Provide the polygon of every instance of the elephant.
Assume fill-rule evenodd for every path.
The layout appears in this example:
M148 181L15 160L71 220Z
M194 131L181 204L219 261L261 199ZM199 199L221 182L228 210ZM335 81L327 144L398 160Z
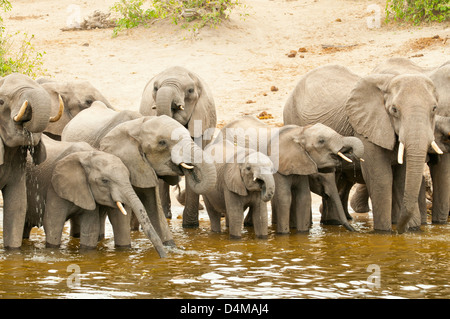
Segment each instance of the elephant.
M275 183L275 193L271 201L273 217L272 221L277 223L277 233L284 234L289 232L291 222L295 225L296 230L300 232L307 231L312 223L311 216L311 197L310 190L325 194L325 190L309 187L314 185L310 182L311 176L317 175L319 171L333 170L341 164L340 159L352 162L351 157L357 163L364 153L363 143L356 137L343 137L328 127L319 123L314 125L303 127L295 125L288 125L280 128L272 127L253 116L243 116L229 123L222 128L217 138L223 137L239 145L253 148L269 156L275 166L276 171L274 175ZM354 231L354 229L349 223L342 208L338 217L341 224L349 230ZM335 196L332 201L340 203L339 197Z
M64 224L69 218L77 217L80 222L80 248L91 249L96 248L100 235L100 221L108 215L112 225L116 247L131 247L130 226L130 218L123 206L131 208L143 226L144 232L151 241L161 257L167 257L164 247L149 219L144 206L135 192L130 182L130 173L120 159L114 155L95 149L85 142L63 142L54 140L45 135L41 137L47 149L47 160L39 166L27 164L27 195L29 203L23 237L28 238L32 227L44 226L46 238L46 247L57 249L60 245Z
M450 96L448 92L448 88L450 84L450 61L438 67L425 68L418 65L406 58L390 58L376 66L371 73L394 74L394 75L407 74L425 74L432 80L436 88L439 99L437 106L435 132L435 141L444 154L439 154L434 151L428 153L429 159L427 163L429 167L432 178L433 190L432 223L447 223L450 205L450 157L449 153L450 149ZM353 209L357 212L363 212L369 210L368 203L368 194L364 185L358 185L350 203ZM422 223L426 223L426 211L422 209Z
M215 186L216 178L216 171L213 163L202 162L203 151L193 142L187 129L178 122L167 116L144 116L137 112L131 111L113 111L101 102L95 101L91 107L79 113L64 129L62 135L62 141L84 141L95 148L118 156L123 162L130 172L131 183L139 197L143 202L150 219L162 241L166 245L175 245L174 241L161 205L158 189L158 182L159 178L167 180L184 176L188 185L194 192L202 193Z
M22 236L25 220L27 204L26 192L25 171L27 152L31 155L34 164L38 165L44 161L46 157L45 145L41 142L41 135L50 121L58 120L57 114L51 118L50 101L50 95L37 83L26 75L14 73L0 79L0 104L1 108L0 117L0 186L4 200L3 213L3 235L4 247L8 249L16 249L22 246ZM60 107L65 107L61 102Z
M109 102L89 81L79 80L61 82L45 78L41 78L36 80L48 93L51 98L51 106L52 112L56 114L58 111L59 97L61 97L65 107L60 120L56 122L50 123L44 131L45 134L57 140L61 140L61 136L63 129L71 119L77 115L82 110L90 107L94 101L101 101L109 108L114 109Z
M153 77L146 85L143 91L139 110L142 115L166 115L173 118L184 126L189 130L191 136L197 144L203 148L211 141L213 135L211 131L215 129L217 120L215 105L212 94L206 82L193 72L181 66L174 66L166 69ZM183 213L183 220L182 225L186 228L195 228L199 226L198 216L199 204L199 194L190 189L186 184L186 204ZM160 188L162 201L164 210L167 217L171 218L170 206L169 185L165 183Z
M360 163L362 172L373 206L374 231L392 231L392 220L391 215L393 202L392 198L394 193L402 193L401 209L396 230L400 234L408 230L420 229L419 194L421 186L423 168L430 146L438 153L442 153L434 139L435 119L437 110L438 98L435 86L429 77L422 74L372 74L362 77L339 65L327 65L313 70L302 76L284 106L283 115L285 124L307 125L320 122L332 128L342 135L359 137L364 144L365 162Z
M217 173L217 183L213 189L202 195L211 223L211 231L216 232L221 232L221 216L225 214L229 227L229 236L232 240L241 238L241 234L245 211L248 207L252 212L252 217L255 234L258 238L268 238L268 215L266 202L270 201L275 191L275 183L273 175L273 165L268 156L254 150L238 146L227 140L219 139L206 146L205 151L210 156L216 167Z

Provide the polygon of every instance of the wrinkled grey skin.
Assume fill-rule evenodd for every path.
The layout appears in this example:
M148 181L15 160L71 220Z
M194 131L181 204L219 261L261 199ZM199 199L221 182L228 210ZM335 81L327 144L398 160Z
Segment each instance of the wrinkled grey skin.
M202 154L202 150L191 139L188 131L178 122L167 116L143 116L137 112L127 111L117 112L108 108L102 103L97 101L89 108L79 113L65 128L62 135L62 141L85 141L97 149L119 156L130 172L131 183L145 207L151 221L161 239L165 245L174 245L173 237L162 209L158 189L158 178L169 179L184 175L189 186L196 192L203 192L213 187L216 180L216 174L214 165L198 161L192 156ZM182 163L193 165L193 169L182 168ZM182 150L176 153L175 149Z
M450 83L450 62L436 68L424 68L405 58L391 58L378 65L371 73L400 74L423 74L428 75L433 82L436 88L438 96L438 106L436 114L435 137L436 142L444 154L440 155L431 149L428 155L429 159L427 163L432 177L433 189L432 223L447 223L450 206L450 157L449 153L450 149L450 95L449 91ZM357 212L364 212L369 210L368 201L368 195L367 191L363 185L359 185L350 202L353 209ZM424 195L422 192L421 199L422 203L421 216L422 224L426 224L427 220L426 215L426 208ZM398 212L393 211L393 222L395 222ZM398 204L393 206L398 209ZM402 199L400 195L399 202Z
M27 76L19 74L12 74L0 79L0 186L4 200L3 215L3 239L5 248L19 248L21 245L27 205L25 175L25 168L27 152L31 153L34 163L39 164L45 160L46 156L45 146L41 141L41 133L49 123L50 114L50 98L47 92L38 84ZM25 100L29 102L22 118L18 122L14 120Z
M57 121L48 125L43 133L57 140L61 140L61 135L63 130L67 123L81 111L91 106L94 101L102 101L107 107L112 109L112 107L108 101L90 82L86 81L78 80L66 82L61 82L43 78L36 80L49 94L51 98L51 109L52 114L58 114L59 100L58 95L60 95L64 103L65 108L60 120Z
M213 97L205 81L196 74L185 68L179 66L175 66L166 69L152 78L147 84L144 89L140 106L140 113L144 115L166 115L173 118L184 126L189 130L191 136L197 144L203 148L212 140L212 134L206 130L214 130L217 122L215 105ZM186 205L183 212L183 227L190 228L198 227L199 195L186 184ZM171 218L170 206L169 183L163 183L160 188L161 199L166 217Z
M400 216L397 225L397 233L404 233L408 228L419 229L421 222L418 202L421 185L423 168L431 143L434 139L435 120L438 98L435 86L428 76L420 74L404 74L400 75L380 74L372 74L361 78L343 66L329 65L311 71L302 77L286 103L283 116L285 124L305 125L320 122L331 127L342 135L359 137L363 141L365 153L364 158L365 162L361 163L362 174L366 183L373 204L374 230L391 231L392 194L397 191L403 193ZM399 141L405 145L404 165L397 164ZM396 178L402 174L404 183L397 183L402 178Z
M131 247L130 224L130 214L124 215L117 209L117 202L123 203L129 212L133 211L143 226L144 232L150 239L161 257L165 257L166 253L162 243L151 223L143 205L134 190L129 180L129 171L119 158L111 154L96 150L84 142L66 142L56 141L44 135L42 139L46 146L47 152L47 160L37 167L28 162L27 169L27 195L29 204L23 237L28 238L32 227L37 226L44 226L46 237L46 247L59 247L65 222L72 218L77 218L80 226L80 248L91 249L95 248L100 237L101 221L105 219L107 214L113 228L115 243L116 247Z
M213 232L221 232L221 227L220 220L222 215L226 216L229 227L229 234L230 238L241 238L241 233L244 217L245 210L249 207L252 212L252 218L255 234L259 238L267 238L268 234L267 202L270 201L275 191L275 184L273 174L273 165L268 156L250 149L237 146L227 140L219 139L206 147L204 151L212 156L217 172L217 182L215 187L210 191L202 195L211 223L211 228Z
M291 224L298 231L307 231L312 224L311 215L310 176L318 175L319 170L328 169L333 169L340 164L340 158L336 153L341 152L349 157L358 159L364 154L363 145L359 139L352 137L343 137L328 127L321 124L305 127L300 127L296 125L291 125L280 128L271 127L253 116L244 116L229 123L222 128L217 139L223 136L227 139L242 146L251 147L269 156L275 165L276 172L274 175L276 188L272 203L273 222L277 224L277 233L288 233ZM343 210L340 209L338 219L348 230L355 230L348 222ZM315 186L313 190L325 195L325 190L318 190ZM335 196L332 200L340 204L339 196ZM330 196L335 195L330 192Z

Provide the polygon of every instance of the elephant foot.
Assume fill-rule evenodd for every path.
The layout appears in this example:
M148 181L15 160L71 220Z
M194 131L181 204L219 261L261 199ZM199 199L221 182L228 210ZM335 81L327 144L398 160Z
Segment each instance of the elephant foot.
M229 239L234 240L240 240L243 238L239 235L234 235L230 234L229 237Z
M257 235L255 236L259 239L267 240L268 239L268 235Z
M448 222L448 220L432 220L432 224L447 224Z
M80 250L85 251L91 251L96 249L98 247L84 244L80 244Z
M115 248L119 250L126 250L131 248L131 244L122 245L118 244L115 244Z
M199 222L192 222L188 223L183 222L182 225L183 228L191 229L198 228L199 226Z
M176 247L175 241L173 240L166 240L168 241L164 241L163 244L165 246L172 247Z
M395 233L392 229L388 230L381 230L375 229L373 230L369 233L376 234L393 234Z
M339 220L329 219L327 220L321 220L320 223L324 225L342 225L342 224Z
M49 248L53 248L53 249L57 248L56 249L60 247L60 244L52 244L48 242L46 242L46 246L44 247Z

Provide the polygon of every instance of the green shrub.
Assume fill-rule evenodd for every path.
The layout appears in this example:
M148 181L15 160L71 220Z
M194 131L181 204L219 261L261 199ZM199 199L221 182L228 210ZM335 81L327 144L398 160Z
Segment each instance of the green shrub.
M121 0L120 2L116 2L111 9L116 12L120 13L121 17L116 22L117 25L112 35L115 36L122 30L132 28L141 25L147 25L157 20L161 19L170 18L175 25L181 24L184 28L191 26L193 31L200 29L207 25L212 26L216 26L226 19L234 7L241 5L239 0L150 0L151 4L150 8L146 10L143 9L144 0Z
M386 5L386 23L389 23L391 16L394 21L402 21L411 22L417 25L423 22L442 22L450 18L450 0L387 0Z
M0 77L2 77L12 73L22 73L34 78L38 77L40 75L44 74L42 58L44 53L37 52L31 42L34 37L34 35L29 36L29 34L17 32L12 35L8 35L5 30L1 16L0 17ZM11 9L11 4L6 0L0 0L0 6L5 12ZM15 45L18 40L18 44L16 47Z

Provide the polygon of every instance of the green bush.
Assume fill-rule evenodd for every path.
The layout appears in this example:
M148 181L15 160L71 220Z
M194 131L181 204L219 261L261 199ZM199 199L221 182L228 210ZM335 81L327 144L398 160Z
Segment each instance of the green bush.
M180 24L184 27L192 27L193 31L200 29L207 25L212 26L216 26L226 19L234 7L241 5L239 0L150 0L151 4L150 8L145 10L142 7L145 1L143 0L121 0L120 2L116 2L111 9L116 12L120 13L121 17L116 22L116 27L113 32L114 37L122 30L132 28L141 25L147 25L157 20L168 18L175 24Z
M2 77L12 73L22 73L34 78L38 77L40 75L44 74L42 58L44 53L37 52L31 42L34 37L34 35L29 36L29 34L17 32L12 35L8 35L5 30L1 16L0 17L0 77ZM11 4L6 0L0 0L0 6L5 12L11 9ZM15 45L18 40L18 46Z
M386 23L389 23L391 16L394 21L402 21L411 22L417 25L423 22L435 22L433 21L442 22L448 20L450 17L450 0L387 0L386 5Z

